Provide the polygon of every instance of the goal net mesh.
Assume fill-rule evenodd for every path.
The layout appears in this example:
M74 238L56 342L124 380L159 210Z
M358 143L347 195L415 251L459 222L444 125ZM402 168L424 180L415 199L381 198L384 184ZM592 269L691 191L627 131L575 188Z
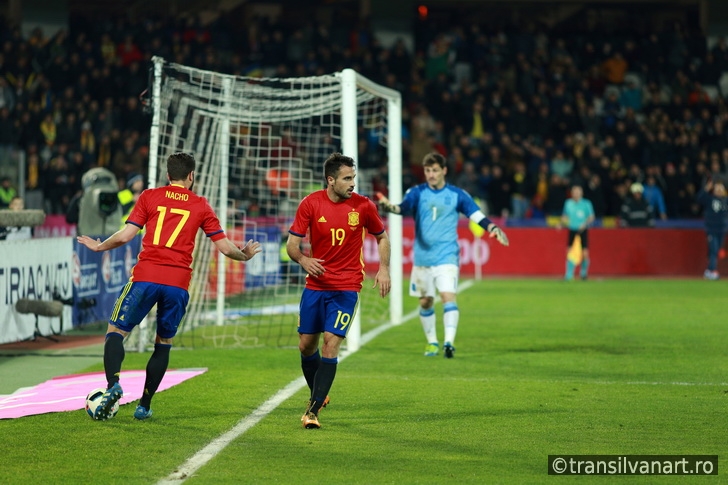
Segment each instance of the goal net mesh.
M245 264L218 257L216 249L200 231L196 245L188 309L175 340L176 345L190 347L297 346L297 321L298 305L305 278L299 265L288 260L285 250L287 234L299 202L305 195L324 187L323 162L333 151L342 152L342 78L337 74L312 77L283 79L240 77L196 69L155 59L162 69L157 68L152 103L155 112L150 149L150 179L154 186L166 185L166 159L172 152L183 151L193 154L197 161L194 191L209 201L224 224L228 237L240 246L251 239L261 242L264 251ZM362 159L386 164L387 101L357 87L358 169L357 192L370 197L378 176L376 168L367 168ZM363 333L389 319L388 300L380 298L373 286L373 274L368 274L361 292L359 308ZM376 264L378 257L375 238L367 237L364 260ZM143 327L140 341L152 342L155 334L154 319L152 315Z

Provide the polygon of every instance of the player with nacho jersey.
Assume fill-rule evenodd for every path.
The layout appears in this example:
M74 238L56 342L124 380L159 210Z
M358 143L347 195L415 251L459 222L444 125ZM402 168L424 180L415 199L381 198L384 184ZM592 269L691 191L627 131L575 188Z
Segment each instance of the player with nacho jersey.
M131 281L158 283L188 289L192 273L192 255L198 228L202 230L213 243L226 237L215 213L205 198L199 196L181 184L175 183L166 186L143 191L126 223L142 228L147 227L142 242L142 250L138 258L138 263L133 270Z
M127 221L126 226L102 242L85 235L77 238L78 242L96 252L109 250L126 244L136 236L140 228L146 228L141 251L129 282L122 289L113 309L108 325L104 350L104 365L107 381L107 388L93 417L99 420L107 420L114 405L124 394L119 382L120 372L124 357L123 339L137 326L153 307L157 305L157 335L155 341L155 349L148 362L143 395L134 414L135 419L146 419L152 416L151 401L168 368L170 349L189 300L188 288L192 272L192 256L198 229L202 229L221 253L234 260L246 262L262 250L260 244L251 240L241 250L226 237L214 212L206 199L193 193L195 161L191 154L175 153L168 157L167 172L170 185L143 191Z
M336 373L339 349L353 318L364 276L363 243L368 232L377 239L380 264L373 287L379 286L379 295L384 298L389 292L391 284L389 271L390 243L376 206L371 200L353 192L355 176L354 160L339 153L334 153L324 162L324 174L328 188L310 194L301 201L290 229L286 249L291 259L299 264L307 274L305 287L301 298L298 328L302 370L311 392L309 404L302 418L304 428L320 428L318 413L328 402L328 394ZM309 236L311 248L310 255L304 255L300 248L303 238ZM323 334L323 348L319 351L320 335Z

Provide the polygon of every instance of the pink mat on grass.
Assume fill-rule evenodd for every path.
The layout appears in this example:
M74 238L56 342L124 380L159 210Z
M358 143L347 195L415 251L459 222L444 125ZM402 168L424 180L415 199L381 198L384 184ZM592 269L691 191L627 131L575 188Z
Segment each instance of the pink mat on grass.
M8 419L53 412L73 411L85 408L85 398L92 389L106 387L106 380L104 372L97 372L56 377L33 387L20 389L9 395L0 395L0 419ZM123 405L141 398L144 385L145 375L145 370L122 371L120 381L124 390L124 395L119 402ZM157 392L165 390L186 380L206 372L206 367L196 369L188 369L168 370Z

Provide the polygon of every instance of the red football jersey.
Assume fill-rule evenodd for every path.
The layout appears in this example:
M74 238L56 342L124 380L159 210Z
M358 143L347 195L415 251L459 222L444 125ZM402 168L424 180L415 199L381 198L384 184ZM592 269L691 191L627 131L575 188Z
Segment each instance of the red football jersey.
M145 190L141 194L127 222L146 229L137 263L133 269L131 281L158 283L187 289L191 279L192 270L191 265L197 232L200 227L213 242L224 238L225 234L216 215L206 199L179 185L173 185Z
M351 198L339 203L332 202L324 189L310 194L302 200L297 210L295 218L289 232L297 236L305 237L308 232L311 246L311 257L323 260L324 274L318 277L307 276L306 283L307 288L318 290L333 290L360 291L364 277L363 243L367 232L376 235L381 234L385 229L374 202L354 192Z

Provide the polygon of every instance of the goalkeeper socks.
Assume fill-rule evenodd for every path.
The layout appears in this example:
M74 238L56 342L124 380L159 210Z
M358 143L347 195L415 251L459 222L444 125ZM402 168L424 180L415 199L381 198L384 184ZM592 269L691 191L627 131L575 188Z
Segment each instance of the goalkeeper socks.
M120 334L115 332L106 333L106 338L104 346L104 353L103 360L108 388L111 388L115 383L119 382L120 371L125 355L125 350L123 344L124 337Z
M149 411L152 398L157 390L167 370L171 345L158 343L154 347L154 351L148 362L146 369L146 376L143 394L139 404Z
M581 263L581 274L580 274L582 278L586 278L588 274L588 270L590 261L589 259L584 259Z
M438 343L437 335L436 330L436 320L434 308L425 309L422 307L420 307L419 312L421 323L428 342L429 343Z
M567 260L567 264L565 278L567 280L572 280L575 269L575 264L572 262Z
M301 366L305 379L310 390L313 391L314 385L314 379L317 372L319 368L321 362L321 358L318 348L315 353L310 356L306 357L301 354Z
M444 317L445 337L444 341L447 343L453 344L455 339L459 320L459 310L457 304L454 302L449 302L444 304Z
M337 369L338 359L336 358L322 358L320 366L315 376L313 392L311 397L312 405L309 411L318 414L321 407L332 386Z

